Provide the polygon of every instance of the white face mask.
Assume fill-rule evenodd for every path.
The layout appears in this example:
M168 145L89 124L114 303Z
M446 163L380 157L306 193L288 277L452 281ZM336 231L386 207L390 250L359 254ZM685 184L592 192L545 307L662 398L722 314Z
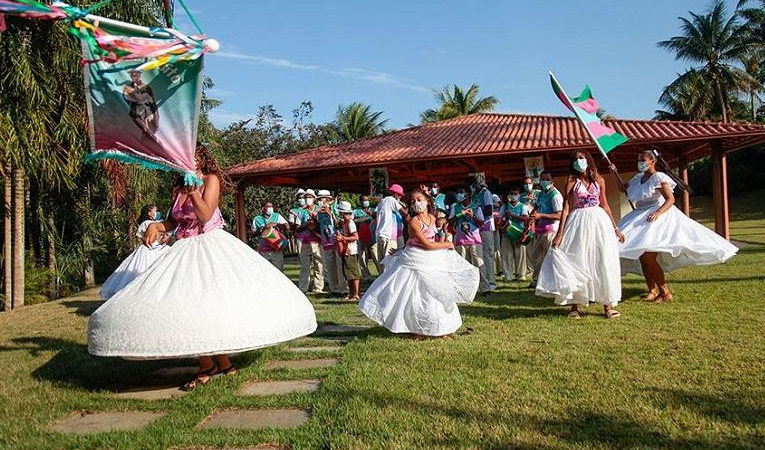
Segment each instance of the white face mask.
M542 180L540 181L540 185L544 191L549 190L552 186L552 181L550 180Z
M272 207L267 207L265 211L266 213L266 214L270 215L274 213L274 208Z
M588 162L587 159L583 158L579 158L574 162L573 167L577 172L583 173L587 170L588 166Z
M302 198L301 198L299 199L298 200L298 205L302 207L306 205L306 199Z
M363 201L362 204L363 207L368 208L370 206L370 202L368 201Z
M457 201L459 202L463 202L465 200L466 196L464 193L458 193L456 196Z
M412 206L413 211L417 213L422 213L426 211L427 209L427 202L423 202L419 201L413 203Z
M637 170L642 173L647 171L649 167L649 163L641 160L642 161L638 161L637 166Z
M437 187L433 187L431 188L431 192L433 195L437 195L439 191L439 188Z
M306 205L311 206L313 206L315 202L315 199L311 197L305 199Z
M533 184L529 183L528 183L524 185L524 190L529 193L532 192L533 188Z
M515 202L518 202L520 199L520 195L509 195L508 198L508 200Z

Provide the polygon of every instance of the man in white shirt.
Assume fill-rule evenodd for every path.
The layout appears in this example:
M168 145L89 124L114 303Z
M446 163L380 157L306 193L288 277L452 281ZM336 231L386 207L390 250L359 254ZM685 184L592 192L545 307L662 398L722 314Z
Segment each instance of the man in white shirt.
M397 215L404 213L404 208L400 201L404 194L403 187L397 184L393 184L388 189L388 195L381 200L377 207L377 213L375 235L378 260L381 261L393 250L398 248L397 242L399 233L398 226Z
M477 177L472 177L468 179L468 186L470 190L474 205L481 209L485 220L480 229L484 265L485 277L491 291L496 289L495 245L494 238L495 225L494 220L494 203L493 196L486 185L481 182Z

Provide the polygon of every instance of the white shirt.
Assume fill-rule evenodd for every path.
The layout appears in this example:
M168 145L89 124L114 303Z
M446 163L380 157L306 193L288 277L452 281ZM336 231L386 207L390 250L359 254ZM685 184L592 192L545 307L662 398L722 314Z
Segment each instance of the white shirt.
M391 239L395 232L397 225L396 214L400 209L400 204L396 198L392 196L387 196L377 205L377 221L375 233L376 237L379 238Z
M478 193L480 196L480 201L477 203L482 207L491 207L493 212L494 199L492 194L488 188L484 188ZM481 228L481 232L489 231L493 232L495 229L495 227L493 215L490 215L486 220L484 224Z
M357 232L357 228L356 223L352 220L348 221L343 221L342 228L344 236L348 237L352 235ZM347 255L358 255L358 241L347 242L347 249L348 247ZM344 232L347 226L347 234Z

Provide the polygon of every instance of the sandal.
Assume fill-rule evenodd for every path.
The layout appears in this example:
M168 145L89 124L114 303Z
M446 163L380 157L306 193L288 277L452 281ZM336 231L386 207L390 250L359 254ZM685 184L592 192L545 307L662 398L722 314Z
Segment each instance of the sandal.
M649 292L649 293L641 295L641 299L648 302L652 302L656 301L656 299L660 297L659 293L651 292Z
M471 335L474 331L474 329L470 327L467 327L466 329L459 333L459 334L464 336L465 335Z
M581 317L579 311L570 311L567 316L568 319L580 319Z
M210 369L203 371L198 372L193 379L185 383L181 388L181 390L186 391L191 391L200 386L209 383L218 372L217 366L213 365Z
M219 369L216 374L217 375L236 375L237 373L237 369L233 363L226 368L224 369Z
M621 314L617 311L612 309L609 309L609 310L605 312L605 316L607 319L611 319L620 317Z

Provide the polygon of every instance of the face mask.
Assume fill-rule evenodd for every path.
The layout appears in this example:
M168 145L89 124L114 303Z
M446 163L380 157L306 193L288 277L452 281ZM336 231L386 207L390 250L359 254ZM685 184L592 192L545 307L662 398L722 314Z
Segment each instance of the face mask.
M458 193L456 196L457 201L459 202L463 202L465 200L466 196L464 193Z
M550 189L552 186L552 181L548 180L541 180L540 183L541 186L545 191Z
M580 158L575 161L574 160L573 168L577 171L581 173L585 172L588 168L588 164L587 160L583 158Z
M524 184L524 190L529 193L532 192L533 188L533 184L528 183L530 184Z
M427 202L413 202L412 207L413 211L417 213L422 213L426 211L427 209Z
M362 203L363 207L368 208L370 206L370 202L368 201L363 201Z
M439 188L437 187L433 187L432 186L431 191L433 195L437 195L439 191Z
M508 196L508 198L511 202L512 201L516 202L520 200L520 195L515 194Z
M272 207L267 207L265 211L267 215L268 214L269 215L273 214L274 210L274 208Z
M647 171L648 167L649 167L649 163L645 161L638 161L637 166L637 170L642 173L646 171Z
M315 199L313 198L307 198L306 200L305 198L306 205L311 206L313 206L315 201Z
M299 199L298 200L298 205L302 207L306 205L306 200L303 198Z

